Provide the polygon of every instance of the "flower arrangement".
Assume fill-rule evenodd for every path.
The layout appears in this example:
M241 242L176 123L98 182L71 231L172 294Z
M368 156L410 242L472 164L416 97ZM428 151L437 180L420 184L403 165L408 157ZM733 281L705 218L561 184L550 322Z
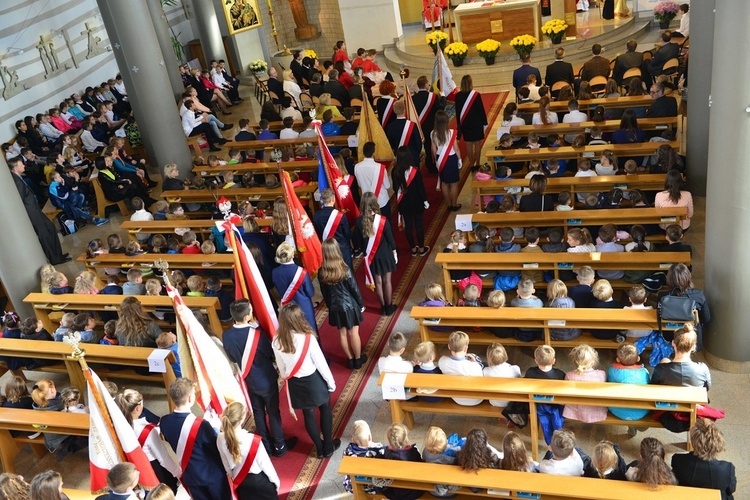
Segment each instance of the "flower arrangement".
M500 49L501 43L496 41L492 39L487 39L475 45L479 55L480 56L485 59L494 57L498 53Z
M455 42L450 44L445 48L444 52L447 57L454 61L459 60L463 60L466 56L468 52L468 45L464 43L460 42Z
M306 56L312 59L317 59L317 55L315 51L311 49L306 49L305 52L305 56Z
M541 31L543 34L551 39L561 39L565 31L568 27L564 20L560 19L551 19L542 26Z
M510 45L514 48L519 55L530 54L538 41L534 36L526 34L517 36L510 41Z
M267 63L263 60L254 60L256 61L252 61L249 65L249 68L252 72L257 73L264 72L266 71L268 67Z
M659 3L655 6L653 10L655 19L660 22L664 22L668 23L672 21L677 14L679 10L679 5L672 1L667 0Z
M431 48L436 49L439 45L442 49L446 45L448 38L448 34L442 31L436 30L426 35L426 41Z

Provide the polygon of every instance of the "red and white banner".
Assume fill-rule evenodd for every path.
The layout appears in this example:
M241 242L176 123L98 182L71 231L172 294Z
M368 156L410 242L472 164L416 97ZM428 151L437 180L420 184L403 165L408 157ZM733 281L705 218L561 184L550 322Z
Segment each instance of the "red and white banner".
M350 226L354 225L355 220L359 217L360 213L359 209L351 193L351 186L354 180L350 175L346 175L340 170L327 145L321 129L321 122L315 120L313 123L317 132L320 156L326 176L330 185L334 192L337 208L346 215Z
M282 181L284 194L289 215L291 219L290 224L296 245L297 252L298 251L304 267L310 274L314 276L322 264L322 246L312 222L307 214L298 197L292 185L291 179L288 172L284 171L282 174Z

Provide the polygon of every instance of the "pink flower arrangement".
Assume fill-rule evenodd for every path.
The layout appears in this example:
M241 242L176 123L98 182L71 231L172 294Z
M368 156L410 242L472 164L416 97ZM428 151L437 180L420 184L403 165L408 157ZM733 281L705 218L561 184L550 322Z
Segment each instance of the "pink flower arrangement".
M679 6L677 3L670 1L664 1L657 4L654 8L654 17L659 21L670 21L676 16L679 11Z

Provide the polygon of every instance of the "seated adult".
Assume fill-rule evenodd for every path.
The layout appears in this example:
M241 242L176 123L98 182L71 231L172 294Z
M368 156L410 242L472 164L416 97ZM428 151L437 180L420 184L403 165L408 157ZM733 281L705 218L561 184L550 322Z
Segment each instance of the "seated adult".
M318 72L312 75L311 84L309 90L311 97L318 97L325 92L324 90L324 86L322 82L322 74Z
M718 454L726 450L724 436L713 421L702 418L698 418L695 425L690 429L689 437L693 448L693 452L673 454L671 464L673 472L680 486L715 489L720 490L722 500L731 500L736 489L736 478L734 465L730 462L717 459Z
M344 64L341 60L334 63L334 68L338 73L337 80L344 85L344 87L348 90L353 84L351 76L346 71L344 68ZM330 73L329 76L330 79Z
M269 77L265 83L269 91L274 93L276 95L276 99L274 99L274 104L280 104L280 100L284 92L284 88L282 83L278 79L278 72L274 66L269 66L267 73Z
M215 102L217 103L223 114L228 115L232 114L228 110L233 104L223 93L221 88L215 84L211 79L211 75L208 70L204 70L199 78L199 80L203 87L213 94L216 98Z
M650 105L646 111L646 117L650 118L665 117L673 117L678 115L678 109L676 100L674 97L664 95L665 89L663 84L659 83L654 83L650 89L650 94L654 102Z
M268 101L262 106L260 117L262 119L264 119L270 122L281 121L281 117L276 108L275 103Z
M293 56L293 59L290 63L289 68L292 72L294 76L294 81L301 85L304 77L306 79L309 75L309 69L304 67L302 64L302 62L304 55L300 50L296 50L292 52ZM283 79L286 80L286 77Z
M547 186L547 179L543 174L538 174L531 177L529 184L531 192L522 196L519 205L519 212L555 211L554 202L555 198L551 195L543 193Z
M643 61L643 53L639 52L636 52L637 42L635 39L630 39L626 44L627 51L616 58L615 65L612 73L612 77L619 85L623 85L623 78L627 70L634 68L641 68Z
M115 329L115 334L118 340L119 345L124 346L149 347L156 347L156 340L162 332L161 328L150 317L143 309L140 301L135 296L128 296L121 302L119 314Z
M348 89L348 93L350 101L350 104L352 99L358 99L364 101L362 90L362 85L363 81L361 77L357 72L351 77L353 85Z
M224 92L225 92L232 104L236 104L240 102L239 93L237 88L225 78L226 73L222 70L219 70L217 65L217 70L211 74L211 78L212 82Z
M662 33L661 37L663 44L654 54L652 58L644 63L644 72L650 78L646 81L650 82L663 73L663 68L666 62L679 56L679 45L676 43L671 41L672 36L670 31L667 30Z
M292 106L292 100L286 95L282 100L283 108L280 114L282 120L287 117L291 117L293 120L302 121L302 115L299 110Z
M345 107L349 106L349 94L346 86L338 80L339 76L338 70L334 69L329 72L329 81L324 86L324 93L328 93L330 98L337 99L342 106Z
M544 81L545 85L551 88L556 83L562 81L566 82L571 85L574 83L574 74L572 64L564 61L565 51L562 47L558 47L555 51L555 61L547 66Z
M290 94L292 98L296 101L298 107L301 107L301 103L299 97L301 90L300 86L296 80L295 82L295 77L292 71L288 69L283 72L283 88L284 92ZM279 97L283 97L283 92Z
M204 134L209 145L210 151L219 151L222 149L218 145L227 142L219 133L218 136L208 123L207 114L196 114L193 110L194 105L193 100L189 99L184 102L185 107L187 111L182 117L182 127L184 132L187 137L194 136L200 134Z
M328 110L332 111L332 116L338 118L343 116L340 112L337 106L331 105L331 94L325 93L320 96L318 105L315 110L317 116L322 116Z
M704 387L710 390L711 384L711 375L706 363L691 361L691 354L696 350L697 336L693 326L689 323L675 332L672 342L675 353L672 360L665 358L654 369L650 384L689 387Z
M645 141L645 134L638 126L637 120L635 113L632 109L626 109L623 113L618 130L613 133L612 140L613 144L639 143Z
M182 101L179 110L181 119L187 111L187 109L184 105L184 102L189 99L192 99L194 104L193 111L202 113L206 116L206 120L209 125L215 131L217 135L221 135L219 131L229 130L234 127L232 123L224 123L218 119L211 109L203 105L198 98L198 93L196 89L191 86L188 86L182 96Z
M530 58L530 54L525 53L520 55L520 58L522 63L521 67L514 70L513 75L513 85L517 92L522 87L526 85L528 75L533 74L537 77L537 83L542 81L541 75L538 68L531 66Z
M668 207L687 207L688 212L686 217L680 224L684 232L690 227L690 225L694 210L692 195L686 188L684 181L680 172L676 170L671 170L667 172L665 179L664 190L656 194L654 205L655 208ZM662 224L662 229L666 229L669 224Z
M581 81L591 81L591 79L597 76L602 76L606 78L610 75L610 64L609 60L601 55L602 47L599 43L592 46L592 58L584 63L581 74Z
M150 198L146 186L141 183L135 183L128 179L122 178L114 171L113 160L113 156L101 156L96 158L95 165L99 173L98 178L104 194L108 201L117 202L127 199L129 200L135 197L139 197L143 200L146 207L151 205L157 201Z

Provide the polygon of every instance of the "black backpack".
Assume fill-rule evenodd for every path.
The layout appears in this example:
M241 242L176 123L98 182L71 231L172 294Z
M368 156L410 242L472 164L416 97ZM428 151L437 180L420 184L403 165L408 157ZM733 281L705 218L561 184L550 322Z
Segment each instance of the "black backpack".
M666 341L671 342L673 338L673 332L670 330L665 332L662 328L662 322L670 322L685 323L694 322L695 325L699 324L699 316L695 300L685 295L681 294L679 288L675 288L666 295L662 296L659 300L657 308L657 317L659 332Z

